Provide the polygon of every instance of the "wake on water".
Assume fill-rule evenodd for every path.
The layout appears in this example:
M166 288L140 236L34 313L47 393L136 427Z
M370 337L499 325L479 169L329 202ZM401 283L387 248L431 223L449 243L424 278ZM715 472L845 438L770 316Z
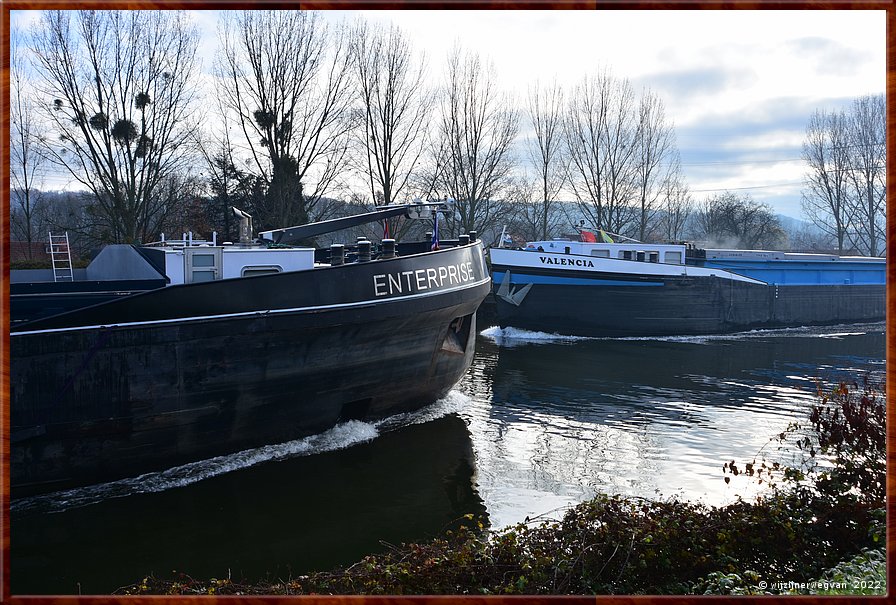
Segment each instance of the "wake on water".
M865 334L884 330L885 322L875 322L867 324L847 324L827 326L807 326L788 328L760 329L724 334L677 336L599 337L587 337L523 330L511 327L505 328L494 326L481 331L480 335L492 340L500 347L509 348L531 344L549 344L596 340L679 342L695 344L707 344L712 342L788 336L815 338L838 338Z
M159 492L185 486L207 479L262 463L340 450L371 441L379 435L405 426L426 423L462 410L472 399L464 394L452 389L446 396L432 404L414 412L397 414L374 422L352 420L337 425L326 432L275 445L269 445L190 463L161 471L115 481L14 500L10 504L10 512L20 513L38 510L42 512L60 512L72 508L90 505L104 500L146 493Z
M493 326L481 331L479 334L492 340L499 346L509 348L526 344L542 344L596 340L597 338L591 337L577 336L543 332L523 330L511 327L504 328Z

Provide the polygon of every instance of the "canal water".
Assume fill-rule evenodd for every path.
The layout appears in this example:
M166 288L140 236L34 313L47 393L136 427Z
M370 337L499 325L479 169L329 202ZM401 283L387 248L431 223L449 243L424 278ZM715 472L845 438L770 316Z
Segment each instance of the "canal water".
M804 419L820 381L884 379L884 324L760 331L724 336L668 338L585 339L486 327L480 334L472 369L446 398L419 412L374 423L350 422L318 436L108 484L11 502L11 594L106 594L151 574L167 578L182 573L198 578L275 579L349 563L402 542L427 540L458 524L466 514L483 515L494 529L531 519L561 516L565 508L599 493L696 500L715 506L754 495L759 488L742 477L725 485L721 470L726 461L781 455L769 440L792 422Z

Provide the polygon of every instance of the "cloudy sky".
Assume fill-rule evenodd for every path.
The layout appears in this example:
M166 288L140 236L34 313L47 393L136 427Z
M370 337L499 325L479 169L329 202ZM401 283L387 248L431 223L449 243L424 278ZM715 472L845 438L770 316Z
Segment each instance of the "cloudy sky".
M800 192L805 166L800 157L806 125L813 110L841 107L858 96L885 92L885 11L605 11L367 12L368 18L396 23L411 35L416 47L427 49L434 72L438 72L449 49L456 43L493 61L503 86L523 96L531 82L556 80L570 86L605 65L617 76L629 78L637 88L648 87L661 96L675 128L688 182L698 199L716 190L735 189L767 202L786 215L801 217Z
M532 83L557 81L567 87L606 66L618 77L631 79L637 90L645 86L660 95L675 126L684 172L697 199L725 189L746 193L787 215L800 218L800 190L805 168L800 156L805 127L813 110L842 108L858 96L885 93L886 11L340 11L325 14L330 21L351 20L360 15L371 21L396 24L408 34L415 48L426 53L433 83L439 82L449 50L456 45L494 63L501 87L522 99ZM209 73L215 52L217 11L192 11L192 15L203 32L203 68ZM14 31L36 18L34 12L14 13L10 22Z

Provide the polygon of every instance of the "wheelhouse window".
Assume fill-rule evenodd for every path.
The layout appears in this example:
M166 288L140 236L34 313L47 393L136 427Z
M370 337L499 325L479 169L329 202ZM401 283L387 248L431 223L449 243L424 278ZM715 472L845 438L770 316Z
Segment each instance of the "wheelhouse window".
M670 264L682 264L682 254L679 250L674 252L665 252L665 263Z

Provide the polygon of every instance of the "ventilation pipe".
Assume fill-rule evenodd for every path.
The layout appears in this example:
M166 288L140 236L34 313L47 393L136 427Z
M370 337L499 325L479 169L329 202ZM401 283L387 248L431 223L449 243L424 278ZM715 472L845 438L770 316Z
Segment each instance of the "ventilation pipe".
M247 245L252 244L252 235L253 231L252 224L252 216L245 212L235 207L232 207L233 214L240 219L239 243L242 245Z

